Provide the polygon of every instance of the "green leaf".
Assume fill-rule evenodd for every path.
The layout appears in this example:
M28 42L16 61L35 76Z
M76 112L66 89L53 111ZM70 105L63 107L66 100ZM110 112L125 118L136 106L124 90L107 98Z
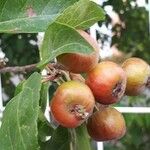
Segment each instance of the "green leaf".
M58 21L72 26L78 28L87 28L96 22L100 20L104 19L104 13L102 9L95 3L88 0L80 0L78 3L78 0L68 0L70 1L62 0L46 0L42 1L36 0L27 0L29 1L23 0L20 1L16 0L1 0L0 7L0 32L15 33L28 33L26 32L35 33L45 31L49 24L53 23L57 18L58 16Z
M65 9L61 15L57 18L57 21L68 25L74 27L74 28L85 29L89 27L94 24L94 23L105 19L105 14L102 8L97 4L91 1L87 0L80 0L80 1L69 7Z
M69 6L73 4L79 0L68 0L70 1L64 0L1 0L0 5L0 32L11 32L15 33L22 32L29 32L36 33L41 31L45 31L45 30L48 26L51 23L59 16L61 12Z
M43 113L44 113L46 108L47 102L47 98L48 98L50 102L58 86L55 82L50 82L52 83L48 82L47 83L43 83L41 88L40 97L40 107Z
M37 150L39 149L37 135L37 125L38 113L39 105L41 82L41 75L37 73L32 74L27 81L25 81L22 87L22 91L17 94L7 105L5 109L4 114L2 121L2 125L0 129L0 149L3 150Z
M77 144L76 147L77 145L77 150L91 150L91 148L89 136L87 132L87 130L85 124L82 124L82 125L75 129L76 133L76 141L77 139L76 144Z
M43 83L41 87L40 98L40 105L42 112L45 112L47 102L48 94L48 90L50 85L48 81L47 83Z
M49 88L49 94L48 92L49 98L49 103L51 101L55 93L55 92L59 85L57 83L53 82L52 82Z
M41 148L41 150L70 150L70 134L67 128L66 128L59 126L54 132L51 138L48 142L44 143L43 144Z
M15 90L15 95L14 93L15 96L21 92L23 87L23 85L25 81L25 80L21 82L17 85L17 86Z
M84 124L79 127L75 129L70 129L64 128L60 126L55 130L51 138L47 143L43 143L42 150L91 150L90 141L88 137L89 137L86 130L86 126Z
M86 41L76 30L70 27L63 24L57 23L55 22L49 26L45 34L45 35L42 47L40 52L42 60L39 64L38 66L41 67L45 65L57 56L61 54L70 52L71 53L79 52L84 53L89 53L93 51L93 50L92 46L88 43Z
M46 141L46 137L49 136L51 136L54 130L54 129L51 125L47 120L45 116L44 115L44 114L41 110L40 108L39 112L39 116L38 120L39 118L38 125L38 134L40 141Z

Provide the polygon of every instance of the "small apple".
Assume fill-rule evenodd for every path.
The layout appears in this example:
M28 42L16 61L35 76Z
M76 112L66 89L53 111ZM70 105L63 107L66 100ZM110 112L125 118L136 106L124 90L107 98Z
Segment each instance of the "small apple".
M95 112L88 120L87 127L88 132L92 139L96 140L97 141L104 141L116 139L119 139L125 135L126 131L126 126L124 118L121 113L114 108L110 107L107 107L103 109L103 110Z
M93 52L90 54L74 53L66 53L58 56L57 59L58 63L59 63L67 70L74 73L81 73L86 72L90 70L94 67L95 67L98 62L99 58L99 48L98 44L89 34L82 30L77 30L80 35L93 47Z
M75 81L69 81L65 82L59 86L54 95L50 104L51 111L54 118L59 124L65 127L72 128L74 128L78 126L86 120L93 111L94 106L95 104L95 100L93 95L92 92L88 86L81 82Z
M96 101L102 104L108 105L109 104L115 103L120 100L123 96L125 91L126 85L126 75L123 69L117 64L113 62L109 61L104 61L96 65L96 67L87 73L86 84L89 86L93 93L95 97Z
M139 58L132 57L132 58L127 59L122 65L122 67L126 73L127 77L127 81L126 92L125 90L126 95L133 96L139 95L141 93L145 90L146 86L148 87L150 84L150 68L149 64L148 64L143 60Z

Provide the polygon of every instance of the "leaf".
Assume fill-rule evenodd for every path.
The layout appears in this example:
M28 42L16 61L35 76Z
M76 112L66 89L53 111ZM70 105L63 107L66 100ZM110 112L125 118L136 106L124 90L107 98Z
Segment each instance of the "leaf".
M39 110L39 114L38 129L38 134L39 138L41 141L45 141L47 136L51 136L54 130L54 129L51 125L47 120L45 116L44 117L44 113L40 110L42 109Z
M45 112L47 102L48 94L48 90L50 85L48 81L47 83L43 83L41 87L40 96L40 105L42 112Z
M72 5L64 10L61 14L57 19L57 21L79 29L86 29L95 23L101 20L104 20L105 18L105 14L102 8L97 4L91 1L87 0L79 0L81 1L77 2L73 5Z
M75 129L70 129L64 128L60 126L56 129L50 140L45 144L43 144L43 149L41 150L51 150L49 149L54 150L91 150L90 141L88 137L87 130L86 132L86 127L84 124L79 127ZM72 149L70 149L70 145L72 142Z
M45 31L49 24L53 22L60 14L64 9L78 1L79 0L68 0L70 1L64 0L12 0L1 0L0 5L0 32L9 32L7 33L13 32L11 33L29 32L36 33L41 31Z
M41 78L40 74L36 73L32 74L27 81L25 81L22 87L22 91L13 98L7 105L5 109L4 114L2 121L2 125L0 129L0 149L3 150L37 150L39 149L37 137L37 125L38 113L39 105L41 82Z
M38 67L42 67L43 66L53 59L57 56L61 54L69 52L72 53L74 52L89 53L93 51L93 49L90 44L87 43L85 39L83 39L79 33L77 31L70 27L63 24L58 23L54 22L56 23L51 24L48 28L45 34L45 35L44 39L43 44L40 51L42 60L39 64Z
M1 0L0 7L0 32L15 33L35 33L45 31L49 24L53 23L59 16L58 20L63 23L67 22L67 24L78 28L86 28L90 26L96 22L103 19L104 18L104 14L101 8L96 4L95 3L88 0L69 0L70 1L62 0L46 0L42 1L36 0L20 0L22 1L16 0ZM70 7L68 7L72 5L74 6ZM76 3L75 5L72 4Z
M85 124L82 124L82 125L75 129L76 133L76 138L77 142L76 140L77 147L77 150L91 150L91 148L89 136L87 132L87 130Z
M49 88L49 94L48 92L49 98L49 103L51 101L54 95L56 90L59 86L56 82L52 82L50 87Z
M51 138L48 142L44 143L43 142L43 147L42 145L41 150L70 150L70 134L67 128L66 128L59 126L54 132Z
M23 87L23 85L25 81L21 81L23 82L20 82L17 86L15 90L15 95L14 93L15 96L21 92Z

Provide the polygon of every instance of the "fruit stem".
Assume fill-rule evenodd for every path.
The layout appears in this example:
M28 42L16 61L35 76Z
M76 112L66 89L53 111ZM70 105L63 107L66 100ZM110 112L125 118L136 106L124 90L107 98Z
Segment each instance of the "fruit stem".
M67 81L70 81L71 79L68 72L62 70L61 72L63 76L64 75Z
M77 144L76 135L75 129L69 129L71 137L70 148L70 150L77 150L77 147L76 144L77 146L76 142Z
M69 77L70 75L71 80L74 80L85 83L85 79L81 76L83 75L72 73L73 72L69 72Z
M59 79L61 83L62 83L66 82L61 76Z
M98 112L99 110L99 109L97 105L95 103L95 108Z
M110 105L105 105L98 103L97 104L98 111L102 111Z

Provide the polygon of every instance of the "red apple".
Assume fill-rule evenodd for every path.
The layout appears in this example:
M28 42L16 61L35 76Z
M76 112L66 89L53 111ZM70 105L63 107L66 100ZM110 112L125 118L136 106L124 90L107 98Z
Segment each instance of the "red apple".
M134 96L138 95L143 92L146 87L147 85L148 87L150 75L150 66L143 60L142 59L133 57L134 58L130 58L125 61L122 65L122 66L125 71L127 75L127 82L126 91L126 95Z
M104 141L116 139L121 139L119 138L123 137L126 132L126 128L125 121L121 113L115 109L110 107L107 107L100 111L95 112L92 116L88 119L87 128L89 134L92 138L93 139L97 141Z
M81 73L86 72L90 70L95 67L98 62L99 58L99 48L98 44L89 34L82 30L78 30L78 32L93 48L93 52L90 54L74 53L66 53L58 56L57 59L60 64L64 66L65 69L71 72L76 73Z
M124 94L126 86L126 75L124 71L120 66L113 62L109 61L104 61L96 65L96 67L89 72L88 72L86 80L86 84L90 87L95 97L97 102L108 105L116 102L120 100Z
M78 126L86 120L92 112L95 104L95 100L93 95L92 92L88 86L83 83L76 81L68 81L59 86L55 93L55 94L52 99L50 106L52 114L53 115L55 120L61 125L65 127L72 128L74 128Z

